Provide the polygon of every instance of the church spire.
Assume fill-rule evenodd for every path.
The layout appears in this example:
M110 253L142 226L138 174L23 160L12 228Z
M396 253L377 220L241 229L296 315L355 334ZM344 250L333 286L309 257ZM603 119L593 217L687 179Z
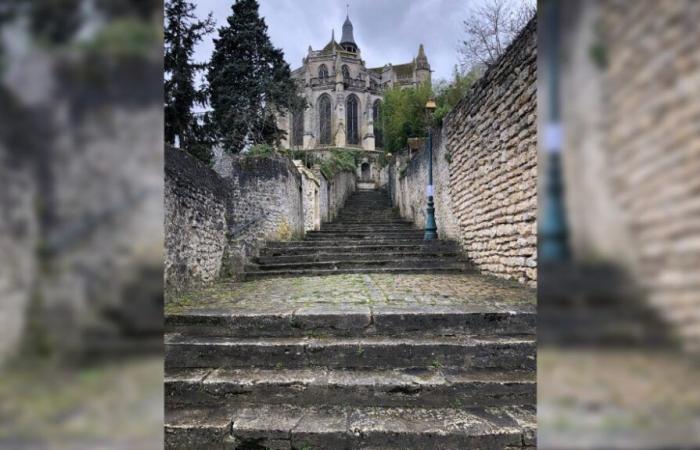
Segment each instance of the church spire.
M353 52L358 52L358 47L354 39L353 27L352 23L349 18L349 4L347 5L347 13L345 21L342 27L342 35L341 39L340 44L346 51Z

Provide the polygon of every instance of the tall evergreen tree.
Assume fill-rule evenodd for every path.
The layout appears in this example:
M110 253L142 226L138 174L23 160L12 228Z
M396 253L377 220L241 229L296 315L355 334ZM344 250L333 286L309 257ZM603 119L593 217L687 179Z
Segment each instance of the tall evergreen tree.
M206 68L206 64L192 62L194 47L207 33L213 32L214 22L211 14L204 20L198 20L194 14L195 5L185 0L168 0L165 9L165 28L164 33L165 47L164 68L166 76L165 83L165 141L173 146L177 139L179 146L205 162L209 162L211 158L210 147L200 139L203 133L192 111L195 104L204 104L206 100L203 90L198 90L194 84L195 74Z
M267 26L259 14L259 6L257 0L237 0L232 7L232 15L228 17L226 26L219 29L219 38L215 40L215 47L207 76L209 87L210 102L213 110L213 121L218 139L227 152L238 153L248 144L266 143L276 145L285 133L275 125L275 113L283 113L303 106L303 100L298 95L296 83L291 78L290 68L284 60L282 51L273 46L267 34Z

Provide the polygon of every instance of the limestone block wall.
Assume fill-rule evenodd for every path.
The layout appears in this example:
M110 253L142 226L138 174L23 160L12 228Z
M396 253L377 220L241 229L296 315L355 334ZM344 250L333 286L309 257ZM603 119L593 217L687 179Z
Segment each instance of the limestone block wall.
M533 285L537 279L536 230L537 196L537 103L536 96L537 66L536 19L533 19L513 42L502 56L471 88L467 95L443 120L446 149L450 159L450 190L454 211L459 227L459 240L463 249L478 269L487 273Z
M419 228L423 228L425 224L427 202L426 187L428 183L428 164L429 152L424 149L411 158L407 153L396 157L388 167L388 184L394 207L398 208L401 216L410 220ZM440 137L444 135L444 130L438 129L433 131L435 136L433 140L433 174L435 214L439 239L459 240L460 235L452 201L449 158L445 144L445 140Z
M231 158L227 166L220 169L221 176L181 150L165 147L165 280L167 289L181 289L196 284L210 282L221 276L234 275L242 271L244 265L266 241L294 239L303 235L302 178L290 160L279 158Z

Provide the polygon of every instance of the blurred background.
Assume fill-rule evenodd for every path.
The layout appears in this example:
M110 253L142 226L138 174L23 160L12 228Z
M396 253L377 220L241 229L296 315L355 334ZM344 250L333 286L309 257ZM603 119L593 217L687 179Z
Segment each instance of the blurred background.
M539 241L538 407L540 449L631 449L700 448L700 215L700 1L543 0L539 3L538 88L540 162Z
M155 0L3 0L0 9L0 448L162 448L162 223L163 93L162 2ZM541 0L538 5L539 49L540 186L539 355L539 447L548 449L665 448L700 448L700 54L700 2L691 0Z
M0 4L0 366L0 448L162 448L162 175L163 153L162 70L162 2L140 0L3 0Z

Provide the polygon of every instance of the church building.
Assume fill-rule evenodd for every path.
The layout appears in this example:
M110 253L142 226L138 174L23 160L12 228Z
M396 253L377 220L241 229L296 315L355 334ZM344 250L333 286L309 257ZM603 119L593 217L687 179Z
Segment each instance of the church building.
M288 132L282 144L285 148L303 150L322 150L326 148L352 148L374 153L383 148L382 135L376 124L380 115L383 89L396 86L411 87L430 80L430 66L422 45L419 46L417 55L411 62L393 65L389 63L381 67L370 68L366 66L354 37L353 26L348 16L343 24L341 40L337 42L333 31L330 40L321 50L313 50L310 46L301 67L292 72L292 77L298 81L307 104L305 111L293 112L279 118L278 127Z

